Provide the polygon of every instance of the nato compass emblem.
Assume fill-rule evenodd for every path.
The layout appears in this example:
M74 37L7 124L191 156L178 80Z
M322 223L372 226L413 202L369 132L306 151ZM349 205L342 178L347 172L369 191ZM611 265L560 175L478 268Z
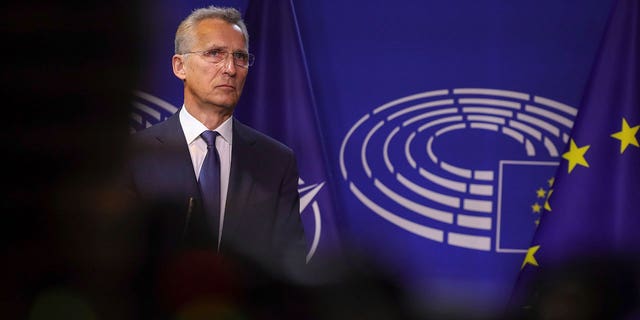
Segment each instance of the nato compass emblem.
M300 177L298 185L299 185L300 203L300 213L306 222L312 217L313 235L312 241L306 257L306 261L309 262L317 250L320 239L322 228L320 207L318 203L315 199L316 196L324 186L325 182L306 185ZM312 213L310 218L310 213Z
M525 252L535 228L535 218L531 218L531 191L539 189L554 174L559 162L559 155L568 139L578 109L563 103L542 97L514 91L477 88L458 88L424 92L400 98L382 105L361 117L350 129L342 141L340 152L340 168L342 176L353 196L371 212L400 228L426 239L447 245L475 250L514 253Z
M163 121L178 111L180 109L166 101L150 94L136 90L135 95L136 99L133 103L133 110L130 117L130 132L135 132ZM324 182L306 185L302 179L299 179L300 207L300 213L306 227L308 224L314 230L310 248L307 253L306 260L309 262L317 250L322 229L320 208L318 203L315 199L316 196L324 186Z

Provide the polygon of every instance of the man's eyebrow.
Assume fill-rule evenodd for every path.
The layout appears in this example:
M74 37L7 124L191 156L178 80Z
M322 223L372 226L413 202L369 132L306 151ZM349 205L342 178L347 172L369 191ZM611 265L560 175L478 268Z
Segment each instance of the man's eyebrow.
M206 51L218 49L223 49L230 52L237 53L243 53L248 54L248 51L243 48L244 49L239 49L231 51L230 51L228 46L212 44L208 46L204 46L208 49L204 49L203 51Z
M204 47L209 48L205 50L220 49L227 49L229 48L223 45L222 45L211 44Z

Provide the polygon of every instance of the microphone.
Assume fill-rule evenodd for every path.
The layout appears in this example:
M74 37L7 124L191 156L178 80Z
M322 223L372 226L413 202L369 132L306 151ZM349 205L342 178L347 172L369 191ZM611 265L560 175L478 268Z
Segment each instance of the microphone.
M185 220L183 232L183 237L186 237L188 230L191 217L193 210L195 200L193 196L190 196L188 200L188 205Z

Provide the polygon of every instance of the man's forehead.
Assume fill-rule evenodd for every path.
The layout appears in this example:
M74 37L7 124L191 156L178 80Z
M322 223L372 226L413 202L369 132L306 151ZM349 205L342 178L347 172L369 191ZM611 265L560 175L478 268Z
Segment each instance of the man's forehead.
M207 25L224 25L232 27L232 28L241 33L242 33L242 30L239 25L227 21L221 18L213 17L209 18L206 18L202 20L197 24L198 26Z
M194 30L194 35L197 42L219 42L222 38L229 39L229 36L236 37L238 41L241 41L243 46L246 46L246 40L241 28L239 26L217 18L209 18L200 21ZM231 32L227 31L229 30L234 30Z

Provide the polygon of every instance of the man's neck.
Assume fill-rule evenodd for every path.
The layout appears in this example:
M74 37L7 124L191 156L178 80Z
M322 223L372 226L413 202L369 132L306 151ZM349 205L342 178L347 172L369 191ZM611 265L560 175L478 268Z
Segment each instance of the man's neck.
M190 105L185 102L185 107L190 114L209 129L214 130L218 127L224 122L232 116L232 110L221 107L216 106L212 106L200 107L196 105Z

